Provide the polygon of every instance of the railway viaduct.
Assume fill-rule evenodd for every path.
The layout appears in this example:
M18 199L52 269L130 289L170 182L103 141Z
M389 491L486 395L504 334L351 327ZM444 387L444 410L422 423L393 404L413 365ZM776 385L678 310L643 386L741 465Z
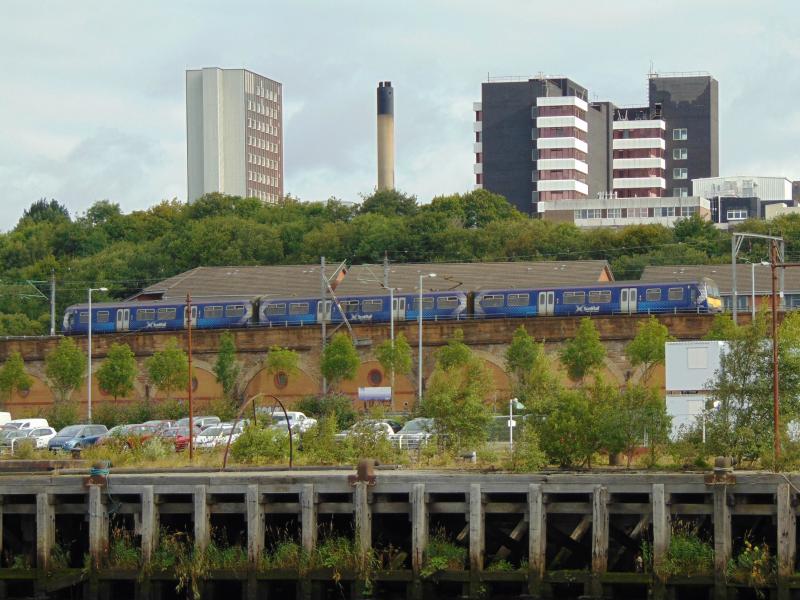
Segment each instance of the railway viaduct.
M248 397L260 392L273 394L290 403L320 390L319 362L321 333L318 326L302 327L267 327L233 330L240 370L237 388L239 397ZM426 378L433 367L436 351L461 328L466 343L485 361L494 378L494 394L486 400L504 403L510 395L510 382L504 371L504 354L516 329L523 325L536 340L545 342L545 350L558 366L557 353L564 341L572 338L580 321L572 317L425 322L423 333L423 373ZM20 351L34 384L25 394L15 393L5 404L14 416L33 414L45 410L52 402L53 397L44 374L44 358L58 343L58 337L0 339L0 361L4 361L11 351ZM139 362L139 373L132 397L117 401L128 402L141 399L158 400L165 396L148 384L144 361L174 337L184 349L187 343L186 331L93 335L93 368L98 369L113 342L129 344ZM605 371L610 380L621 382L640 376L623 355L625 346L635 335L638 325L646 319L646 315L592 317L607 351ZM355 380L343 383L339 391L357 398L357 387L389 385L389 379L374 356L376 347L390 336L389 324L354 324L353 334L362 362ZM193 335L194 398L202 405L222 396L222 391L213 373L221 330L194 330ZM679 340L699 339L708 331L713 316L701 314L666 314L658 317L668 328L672 336ZM264 358L272 345L296 350L300 356L300 373L293 375L267 374L264 369ZM416 394L416 372L407 377L397 375L392 409L401 411L412 408ZM416 366L417 322L399 322L395 324L396 335L403 333L414 350ZM114 401L93 379L93 400L95 404ZM72 395L79 403L86 403L85 384ZM663 371L653 377L653 383L663 383ZM85 349L86 337L76 337L76 341ZM186 398L187 392L173 394L177 398Z

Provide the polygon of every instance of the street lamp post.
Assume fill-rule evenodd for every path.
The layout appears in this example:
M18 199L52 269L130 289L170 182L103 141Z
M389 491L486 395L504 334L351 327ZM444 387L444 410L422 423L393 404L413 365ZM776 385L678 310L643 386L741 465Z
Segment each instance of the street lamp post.
M422 282L425 277L433 278L437 277L435 273L430 273L428 274L420 274L419 279L419 294L418 317L418 401L421 401L423 388L423 373L422 375L423 365L422 319L423 311L423 293Z
M92 421L92 293L95 291L105 292L109 290L105 287L101 287L99 288L88 288L88 295L88 370L87 393L87 419L90 424Z

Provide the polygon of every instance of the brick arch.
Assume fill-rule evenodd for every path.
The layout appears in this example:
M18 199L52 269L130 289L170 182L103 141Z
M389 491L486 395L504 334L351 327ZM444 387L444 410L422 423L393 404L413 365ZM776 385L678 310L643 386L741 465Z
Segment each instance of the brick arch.
M259 393L273 394L290 406L294 404L305 396L317 394L320 388L319 379L309 374L309 368L301 361L297 374L288 375L284 386L279 385L275 375L268 373L261 362L250 368L244 376L240 377L240 383L239 388L245 397L249 398Z
M497 404L501 406L507 404L508 400L513 392L512 382L506 372L504 362L494 354L485 350L473 349L473 353L484 362L494 380L489 394L485 399L488 403Z
M391 374L385 371L377 360L371 359L360 363L355 378L350 381L343 381L338 388L340 392L351 396L354 400L354 407L358 410L364 409L364 404L358 401L358 387L375 387L375 382L370 379L370 374L380 375L379 387L391 387ZM394 411L409 411L413 409L416 399L416 385L412 375L405 375L395 374L393 400L390 408Z

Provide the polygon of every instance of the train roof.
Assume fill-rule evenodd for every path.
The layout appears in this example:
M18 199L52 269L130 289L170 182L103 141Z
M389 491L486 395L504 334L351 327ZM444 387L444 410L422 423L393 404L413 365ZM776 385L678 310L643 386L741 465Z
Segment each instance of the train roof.
M698 280L675 281L645 282L638 280L624 281L599 283L593 284L594 283L566 286L547 286L531 288L501 288L490 290L481 290L481 293L496 293L519 290L526 290L530 289L539 291L581 289L625 288L629 287L648 286L674 286L677 284L695 284L699 282Z
M614 281L613 274L607 261L603 260L581 261L538 261L463 263L392 263L389 268L389 285L395 287L398 294L417 293L420 274L437 273L437 278L426 278L423 282L423 291L479 291L484 289L578 285L586 283ZM193 296L210 296L230 294L244 294L268 298L318 298L320 294L320 265L301 265L199 267L167 279L144 289L133 298L182 299L190 292ZM386 293L383 287L383 264L350 266L347 274L336 289L337 296L366 296ZM328 264L326 275L333 274L338 264Z
M717 284L721 295L730 295L732 291L732 264L699 265L647 266L644 270L641 277L642 281L668 280L679 281L697 280L706 277L714 280ZM748 295L751 291L752 281L751 276L755 274L755 293L761 295L771 294L771 266L756 264L754 268L748 263L737 263L737 294ZM784 292L789 293L800 293L800 269L785 269L784 278Z
M122 305L134 308L141 307L141 308L185 305L186 301L185 296L183 299L145 300L126 300L102 302L92 302L92 308L116 308ZM204 297L192 298L192 305L215 303L228 303L232 302L249 303L256 301L258 297L252 296L226 296L224 297ZM67 310L72 309L77 309L79 310L88 309L88 302L67 307Z

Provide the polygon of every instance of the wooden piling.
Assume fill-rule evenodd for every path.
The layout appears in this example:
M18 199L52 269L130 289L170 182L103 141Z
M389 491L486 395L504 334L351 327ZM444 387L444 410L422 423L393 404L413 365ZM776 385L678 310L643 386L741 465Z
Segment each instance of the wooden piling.
M528 558L529 580L528 584L529 594L535 597L541 595L541 586L545 571L546 563L546 516L543 491L541 484L528 484L528 523L529 527L528 536Z
M206 485L195 485L193 492L193 515L194 537L194 544L198 551L204 551L207 547L210 541L210 518L208 505L207 490Z
M653 568L655 573L659 574L669 548L671 530L670 519L666 499L665 488L664 484L653 484L651 493L653 536Z
M247 486L246 501L246 509L248 552L248 558L252 567L256 567L264 549L265 533L265 517L261 500L261 496L258 484L252 484Z
M149 563L158 542L159 527L155 499L154 487L151 485L146 485L142 487L141 496L141 545L142 559L145 564Z
M372 550L372 514L369 499L369 493L368 482L360 481L355 484L354 501L354 513L357 542L359 551L362 555L365 555Z
M89 546L92 563L95 567L99 567L103 562L107 555L109 539L109 520L107 508L103 501L103 490L101 486L92 484L89 488Z
M594 487L592 506L592 572L596 574L606 572L608 561L609 533L608 487L598 485Z
M425 484L421 483L414 483L412 489L411 495L412 543L412 570L415 577L417 578L424 564L424 557L429 539L427 501L425 491Z
M713 517L714 539L714 566L716 578L724 581L727 565L731 557L732 546L731 513L728 503L728 494L727 485L716 485L713 490Z
M37 567L41 569L46 569L49 564L51 551L55 542L55 513L51 495L46 492L41 492L36 495L36 537Z
M317 541L317 506L314 488L314 484L304 484L301 489L300 494L301 518L301 536L302 546L305 551L310 553L316 545Z
M794 575L795 571L796 553L796 516L794 502L796 495L789 482L778 483L776 496L777 502L777 546L778 576L782 579Z

